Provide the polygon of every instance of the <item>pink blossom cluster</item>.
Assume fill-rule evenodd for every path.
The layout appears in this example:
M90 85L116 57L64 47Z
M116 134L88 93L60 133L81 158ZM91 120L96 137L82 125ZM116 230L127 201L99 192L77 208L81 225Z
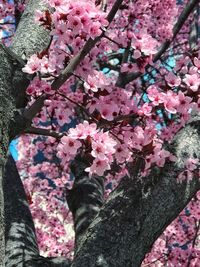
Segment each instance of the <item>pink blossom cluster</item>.
M102 119L104 119L108 121L112 121L118 115L128 114L136 110L136 106L135 101L131 100L130 97L130 92L128 92L114 86L109 86L105 84L99 88L102 92L102 96L100 91L99 95L97 94L91 94L88 101L87 106L88 110L91 114L95 114L98 111Z
M37 10L36 17L36 21L50 29L53 37L52 42L50 45L49 51L43 54L31 56L23 70L28 73L32 74L36 72L46 73L54 75L57 75L64 66L68 63L72 56L78 53L83 46L86 40L99 36L107 28L108 24L106 17L106 13L101 10L99 6L97 8L93 1L85 1L77 2L53 0L46 3L51 7L51 13L48 11L42 12ZM138 3L126 2L127 7L121 11L109 28L99 46L94 48L91 52L93 56L98 55L103 50L108 49L117 50L121 47L125 47L130 44L133 50L133 58L137 60L137 64L133 64L131 70L143 72L146 65L151 62L152 55L155 54L160 44L160 39L169 39L171 36L174 18L177 13L176 1L173 0L165 2L164 6L158 1L151 1L147 3L144 1L135 1ZM76 73L82 76L88 75L91 68L92 60L86 57L83 63L77 68ZM122 64L122 71L128 71L131 65ZM117 30L124 26L124 31ZM112 5L112 1L109 1L108 6ZM107 35L110 40L105 40ZM169 16L169 14L174 14L174 16ZM118 29L115 25L119 25ZM159 15L162 11L162 16ZM152 22L152 17L154 18Z
M31 141L34 137L25 135L19 141L18 145L19 149L19 157L17 164L20 174L22 178L26 193L35 225L37 238L41 255L54 257L62 255L64 256L71 257L73 252L74 242L73 243L74 236L72 216L65 201L66 187L71 188L72 184L70 181L68 173L62 171L57 163L51 163L52 159L52 151L56 149L57 145L54 138L49 137L46 141L39 139L35 141L37 149L35 149ZM44 154L44 159L37 162L37 164L34 163L34 157L37 157L38 150ZM30 161L26 161L28 157Z
M53 0L47 2L53 12L51 13L48 11L43 12L39 11L36 12L36 21L50 29L51 29L51 34L53 38L48 52L38 55L32 55L23 69L23 71L32 74L38 72L56 75L71 57L73 55L77 54L80 49L89 38L93 39L102 34L104 28L108 26L108 23L106 19L106 13L102 12L95 4L93 1L65 1Z
M180 91L179 92L178 94L172 91L173 90L168 90L166 93L158 91L157 86L153 85L149 87L147 91L148 93L148 97L154 107L155 106L164 105L165 110L170 113L172 114L176 114L177 112L182 113L186 112L187 113L192 106L191 101L192 103L192 98L184 95L184 93Z
M2 20L6 18L7 16L11 16L14 15L14 9L15 7L13 3L10 3L6 1L2 0L0 2L0 20Z
M108 132L98 131L95 123L89 124L86 120L82 124L78 124L75 128L70 128L68 135L61 138L61 142L58 146L58 151L57 155L61 160L63 167L65 168L69 162L76 156L78 150L82 145L82 143L86 146L86 149L91 149L91 154L93 158L92 165L84 170L90 173L88 174L91 176L95 174L102 176L106 170L110 170L110 165L113 161L113 155L115 152L115 148L116 142L109 136ZM81 141L86 141L85 144Z
M172 35L172 29L174 21L174 18L177 16L178 10L175 0L168 0L163 2L158 0L151 0L149 1L143 0L141 1L132 2L130 7L132 7L133 8L123 10L125 14L129 13L130 15L130 20L137 18L139 19L139 23L135 25L137 26L136 27L144 29L146 28L148 32L152 35L156 35L160 42L161 41L168 39L170 39Z
M35 77L30 83L26 90L26 93L30 96L31 96L35 98L41 95L42 94L51 94L54 92L51 89L51 87L49 83L48 83L44 80L42 80L37 77Z
M199 160L194 158L189 158L185 160L185 170L183 170L183 171L179 173L177 178L179 182L185 181L186 180L191 181L194 177L198 179L198 177L200 177L199 165Z

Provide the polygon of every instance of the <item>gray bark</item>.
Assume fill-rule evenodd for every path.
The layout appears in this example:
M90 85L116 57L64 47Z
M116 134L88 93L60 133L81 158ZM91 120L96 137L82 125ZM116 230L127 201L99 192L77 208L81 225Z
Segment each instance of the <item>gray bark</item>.
M85 158L78 155L71 165L71 168L73 172L75 177L74 183L72 189L67 191L66 197L69 208L72 213L74 222L75 238L75 251L78 246L80 241L83 237L89 226L92 222L98 213L104 202L104 177L95 176L90 179L87 175L89 174L84 171L88 164L84 159Z
M39 253L35 233L34 226L26 197L23 186L13 159L9 155L5 168L5 173L3 183L4 194L5 204L5 230L6 252L6 260L5 262L7 267L17 266L18 267L23 267L25 262L30 259L36 257Z
M10 129L11 121L14 115L15 107L15 102L12 96L12 62L7 56L6 52L2 49L0 49L0 59L1 57L0 66L0 109L0 155L0 266L4 266L4 253L5 249L4 230L4 201L2 185L2 181L4 173L4 166L7 155L7 151L10 138Z
M20 69L20 63L14 58L1 46L0 49L0 123L0 174L0 266L3 267L5 264L5 240L4 233L5 229L4 210L4 200L2 183L7 155L8 146L10 141L25 128L27 122L25 120L21 120L16 107L24 107L25 103L25 90L28 84L27 78L24 75ZM47 32L39 26L35 26L33 18L35 10L42 6L42 1L36 0L38 1L29 1L26 11L23 15L21 20L13 42L12 49L19 57L23 55L29 56L35 52L45 48L49 39ZM21 86L21 91L16 92Z
M50 41L50 37L48 31L34 22L34 17L36 9L37 10L46 10L47 8L45 4L44 6L44 1L40 0L29 0L25 10L21 18L18 26L14 36L12 40L12 44L11 47L12 51L22 57L28 58L35 53L41 51L48 46Z
M5 264L6 267L43 267L47 266L58 267L69 267L71 262L63 257L55 258L45 258L39 255L39 251L37 243L34 225L31 214L29 208L24 189L15 164L13 157L9 156L6 163L5 168L5 172L4 176L3 183L5 206L5 243L6 247Z

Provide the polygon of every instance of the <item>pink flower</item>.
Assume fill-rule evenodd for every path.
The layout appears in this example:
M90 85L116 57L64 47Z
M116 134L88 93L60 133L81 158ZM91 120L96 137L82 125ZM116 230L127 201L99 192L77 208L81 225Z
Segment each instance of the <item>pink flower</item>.
M151 100L155 106L160 105L158 104L163 103L163 101L161 97L161 95L156 86L154 85L152 85L148 87L147 91L149 100Z
M152 107L148 104L150 103L147 103L143 104L143 105L138 111L138 113L141 117L143 115L147 116L151 116Z
M67 136L65 136L61 138L61 143L62 143L65 150L66 152L67 150L67 153L74 155L77 153L78 148L82 147L81 146L81 142L77 140L71 138Z
M135 51L134 49L133 58L137 59L141 57L142 56L141 51L136 49Z
M41 72L44 73L51 73L55 72L56 68L55 67L56 63L55 65L56 62L50 62L48 58L45 56L41 59Z
M89 31L89 29L88 29L91 22L89 15L87 13L83 13L85 14L80 18L81 22L83 25L84 31Z
M69 132L68 136L73 138L76 139L76 138L81 139L86 139L88 135L89 136L92 136L96 134L97 132L97 125L95 123L89 124L88 121L84 121L83 123L77 125L76 128L71 128L69 131Z
M91 26L89 30L89 34L92 39L96 38L98 36L102 33L101 27L101 23L99 22L94 22Z
M72 15L68 16L68 22L67 26L71 29L72 29L72 30L74 34L78 34L80 30L81 30L83 26L79 17L77 16L70 16Z
M102 88L102 90L104 89L105 85L107 85L108 82L105 76L102 72L94 70L92 74L88 75L87 80L84 84L85 89L88 90L92 90L93 92L97 92L98 90Z
M179 101L176 95L171 91L167 91L167 94L163 94L163 100L165 109L170 113L174 114L178 112L177 111L176 107L178 106L179 102Z
M114 115L115 113L118 114L119 110L119 108L113 103L107 104L103 104L102 102L102 104L98 106L98 109L101 114L102 118L107 119L105 120L112 121L114 119Z
M171 87L176 87L180 85L181 81L180 77L178 77L174 74L172 72L168 73L165 77L165 81L166 80L168 85Z
M183 92L179 91L178 95L179 103L178 108L177 106L177 111L182 113L186 111L188 113L189 108L191 108L191 106L192 98L187 96L185 96Z
M199 74L200 72L200 61L196 56L194 59L194 64L196 67Z
M121 144L123 145L118 145L116 148L115 159L116 157L117 162L122 163L127 162L131 157L132 153L125 144Z
M198 88L200 84L200 79L198 75L196 74L186 74L185 76L187 77L182 80L186 83L187 86L188 84L189 89L193 91L193 92L197 92L198 90Z
M38 71L40 71L41 61L37 56L37 54L36 56L35 54L31 56L28 61L25 67L21 69L23 70L22 71L27 73L32 74Z
M159 150L161 151L157 150L159 151L155 151L154 158L154 162L155 162L157 166L162 167L164 166L166 159L170 157L170 152L163 149Z
M90 75L88 75L87 82L84 83L84 86L86 90L92 90L93 92L97 92L98 90L98 84L95 77Z
M106 170L110 170L110 166L108 162L108 159L101 160L101 159L96 158L93 162L93 164L89 167L84 170L87 172L89 172L90 176L94 174L97 174L98 176L102 176Z
M115 148L116 144L117 144L115 140L114 139L110 137L108 132L103 132L101 131L99 132L93 136L94 140L95 141L102 144L104 147L105 154L108 156L110 153L110 155L116 152Z
M196 169L199 162L199 160L197 159L190 158L186 160L185 164L186 168L190 171L192 171Z
M85 15L85 11L84 7L79 4L75 5L77 6L72 7L72 11L70 13L71 16L76 16L80 17L84 15ZM72 4L73 6L73 1Z
M100 142L94 142L93 140L92 145L92 150L91 154L92 156L101 160L104 160L106 158L105 153L106 155L105 146Z
M59 125L62 126L66 123L69 123L71 121L70 117L72 114L70 109L58 108L56 109L55 110L55 115L57 119Z
M132 47L135 49L139 50L145 54L146 55L151 55L156 53L158 44L157 40L154 38L144 30L144 31L139 33L139 34L133 36L132 41Z

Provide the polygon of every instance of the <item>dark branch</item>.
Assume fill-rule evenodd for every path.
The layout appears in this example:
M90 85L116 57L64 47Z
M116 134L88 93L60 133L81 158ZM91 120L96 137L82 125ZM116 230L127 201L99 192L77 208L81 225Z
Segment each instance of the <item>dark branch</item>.
M49 136L53 137L57 139L60 139L63 135L64 134L53 131L49 129L40 128L30 127L28 128L24 131L24 133L33 134L45 136Z
M72 171L75 177L74 184L72 190L67 191L67 195L66 196L69 208L73 215L75 234L75 250L77 249L81 239L82 239L89 226L92 222L102 206L104 201L103 197L104 193L104 186L103 177L95 177L89 178L87 173L83 170L88 166L88 162L81 156L77 156L73 162L71 166Z
M5 202L5 227L6 255L6 259L5 261L6 267L42 267L46 266L51 267L69 267L71 264L69 260L63 257L53 258L45 258L39 255L39 252L36 238L34 225L31 214L29 208L24 189L15 164L13 158L9 155L5 168L5 173L3 181L3 185Z
M6 255L6 266L11 267L16 266L21 267L23 266L23 262L34 257L39 256L39 252L36 239L34 226L24 190L18 172L16 168L15 163L11 156L10 156L7 161L5 168L5 175L3 180L3 184L5 203L5 223Z
M31 106L24 111L23 115L25 119L30 121L31 122L34 117L39 113L44 105L44 101L46 100L47 96L46 94L45 94L41 96L37 99L35 101Z

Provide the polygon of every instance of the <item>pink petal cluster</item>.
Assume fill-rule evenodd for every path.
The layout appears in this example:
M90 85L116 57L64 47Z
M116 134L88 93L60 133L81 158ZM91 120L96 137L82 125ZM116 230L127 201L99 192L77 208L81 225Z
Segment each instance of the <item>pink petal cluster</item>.
M82 124L78 124L74 129L70 128L68 135L61 138L61 142L58 146L58 151L57 155L61 160L63 166L66 166L66 163L73 159L77 153L77 150L83 145L83 141L90 138L91 146L91 154L94 159L92 165L86 169L90 176L94 174L101 176L103 175L105 171L110 169L110 165L112 164L113 160L113 155L115 152L116 141L111 138L107 132L98 131L95 123L89 124L86 120Z

